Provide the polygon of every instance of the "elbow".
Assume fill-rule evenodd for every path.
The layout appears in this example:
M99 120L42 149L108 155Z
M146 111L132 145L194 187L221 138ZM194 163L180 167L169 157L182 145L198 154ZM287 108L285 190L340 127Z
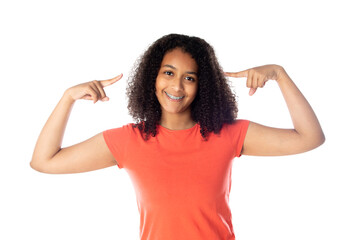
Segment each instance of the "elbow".
M311 143L309 151L310 150L312 150L319 147L324 144L326 140L325 136L323 132L320 132L322 133L312 139L312 145Z
M326 139L325 135L322 130L317 139L317 146L315 147L318 147L325 143Z
M294 144L299 147L299 148L295 150L296 154L301 153L307 152L315 149L319 147L324 143L326 139L325 136L321 130L321 133L315 135L305 136L299 136L298 140L299 140L298 144Z
M325 135L324 134L323 132L322 135L321 142L319 146L325 143L326 139Z
M39 172L42 172L42 170L39 164L37 164L37 163L33 158L30 163L30 167L35 170Z
M48 171L46 171L45 163L42 163L34 159L32 159L30 163L30 167L35 170L42 173L48 173Z

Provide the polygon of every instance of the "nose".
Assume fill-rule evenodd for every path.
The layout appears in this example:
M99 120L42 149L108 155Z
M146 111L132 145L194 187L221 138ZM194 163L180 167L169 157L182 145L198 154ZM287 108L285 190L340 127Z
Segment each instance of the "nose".
M179 92L177 91L182 91L183 89L183 85L182 76L181 76L174 78L172 82L172 86L171 86L174 91Z

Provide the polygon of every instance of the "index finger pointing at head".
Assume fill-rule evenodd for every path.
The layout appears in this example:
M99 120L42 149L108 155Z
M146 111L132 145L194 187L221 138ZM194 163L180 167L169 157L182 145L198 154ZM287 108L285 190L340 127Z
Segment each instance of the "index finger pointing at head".
M111 85L116 82L122 78L123 74L121 74L111 79L105 80L100 81L100 82L103 88L104 87Z
M243 70L245 71L235 72L225 72L225 74L226 76L239 78L243 77L247 77L248 73L247 75L248 70Z

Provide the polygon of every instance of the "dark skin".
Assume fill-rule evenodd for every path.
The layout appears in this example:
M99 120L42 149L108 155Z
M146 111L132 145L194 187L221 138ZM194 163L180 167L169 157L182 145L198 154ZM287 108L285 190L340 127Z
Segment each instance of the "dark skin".
M61 147L66 125L73 105L79 99L91 100L95 103L99 101L108 101L104 88L112 85L122 78L122 74L114 78L107 80L86 82L67 89L46 123L41 132L34 150L31 166L36 170L47 173L76 173L90 171L116 165L116 161L107 146L101 132L94 136L82 142L66 148ZM293 129L283 129L267 127L250 121L242 151L242 155L265 156L274 156L294 154L308 151L317 147L324 142L325 138L318 120L310 105L283 68L278 65L266 65L234 73L225 73L227 77L244 78L248 79L246 84L250 89L250 95L254 94L257 88L262 88L268 80L272 80L277 82L289 110L293 123ZM174 49L164 56L156 81L156 94L161 106L162 112L160 124L167 128L175 130L188 129L196 124L191 118L190 104L195 98L198 85L197 80L197 65L190 55L178 49Z
M190 106L196 95L198 86L197 72L198 68L197 64L190 54L186 53L179 49L174 49L165 55L161 64L161 66L157 76L155 85L156 89L156 95L161 106L162 112L160 123L160 125L173 130L177 130L190 128L196 124L191 117L191 111ZM172 99L171 97L180 98L182 99Z

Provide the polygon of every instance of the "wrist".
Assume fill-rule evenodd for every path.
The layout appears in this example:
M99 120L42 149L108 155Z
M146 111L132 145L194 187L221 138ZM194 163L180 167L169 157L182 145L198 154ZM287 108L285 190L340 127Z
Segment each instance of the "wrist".
M74 99L73 98L69 92L69 89L67 89L64 93L61 99L61 101L62 101L71 105L75 103L76 100Z
M290 80L290 78L283 67L278 65L277 73L277 77L276 81L279 83Z

